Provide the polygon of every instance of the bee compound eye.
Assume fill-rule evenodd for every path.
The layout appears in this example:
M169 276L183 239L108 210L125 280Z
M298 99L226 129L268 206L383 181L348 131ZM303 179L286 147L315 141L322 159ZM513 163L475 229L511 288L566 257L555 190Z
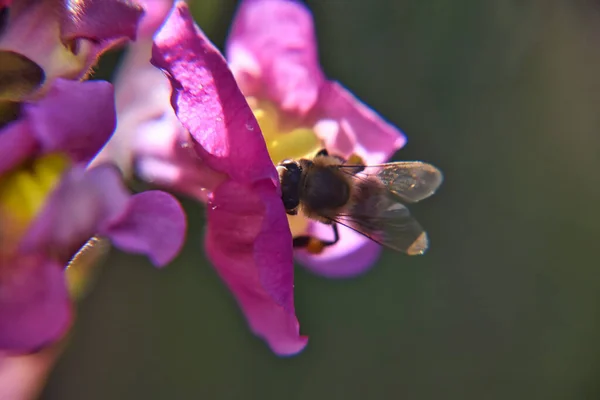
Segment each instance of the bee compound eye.
M299 201L297 197L289 196L282 197L284 207L288 213L292 212L294 215L297 214L297 209L299 205Z

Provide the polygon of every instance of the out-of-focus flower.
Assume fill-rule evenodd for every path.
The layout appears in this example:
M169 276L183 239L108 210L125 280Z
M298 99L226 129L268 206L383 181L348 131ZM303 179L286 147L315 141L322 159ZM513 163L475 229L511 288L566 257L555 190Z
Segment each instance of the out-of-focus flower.
M253 331L265 339L274 352L283 355L295 354L305 347L308 338L299 335L299 325L295 315L293 299L293 262L292 240L282 202L277 172L271 161L257 122L223 57L195 25L186 5L180 2L175 7L156 36L152 53L152 63L167 73L172 86L171 104L185 129L164 137L172 140L173 145L165 147L164 154L175 152L177 147L185 154L186 162L195 162L197 180L191 180L190 187L197 181L204 188L207 201L207 224L206 250L210 259L235 296L243 310Z
M135 38L138 21L142 13L141 7L127 0L15 0L1 5L6 7L4 17L0 23L0 74L3 78L0 82L0 100L18 101L43 94L41 88L49 88L55 78L79 79L85 76L95 63L102 52L124 41Z
M63 346L59 344L44 349L39 352L33 354L8 356L0 354L0 399L5 400L30 400L38 398L45 382Z
M367 164L374 165L384 162L406 142L405 136L358 100L338 83L327 80L319 64L313 20L309 10L297 0L243 0L240 5L233 23L227 44L227 59L237 81L257 117L273 162L278 163L285 159L309 157L324 147L332 154L348 157L354 154L360 156ZM373 265L379 254L380 246L347 228L340 227L340 241L317 255L302 251L297 252L298 259L310 269L325 275L335 277L356 275ZM332 239L331 227L309 221L301 216L289 216L293 236L309 233L324 239Z
M15 352L31 351L54 341L62 336L71 323L71 306L65 282L64 269L72 256L94 235L108 238L117 247L126 251L145 254L158 266L168 263L179 251L185 235L185 215L175 198L163 192L151 191L130 196L122 183L118 170L107 163L87 170L87 165L112 134L115 124L113 88L109 83L100 81L81 82L56 79L41 100L22 103L20 117L0 127L0 322L0 349Z

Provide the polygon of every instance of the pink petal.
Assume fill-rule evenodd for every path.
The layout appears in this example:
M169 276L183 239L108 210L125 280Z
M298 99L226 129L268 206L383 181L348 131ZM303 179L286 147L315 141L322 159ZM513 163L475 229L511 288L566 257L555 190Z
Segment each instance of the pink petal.
M319 89L325 79L318 60L317 45L312 18L309 10L299 2L275 0L248 0L242 1L233 23L227 46L227 58L245 94L251 96L265 96L276 103L285 111L303 115L313 107L319 95Z
M0 175L12 169L31 156L37 149L37 145L36 140L32 137L29 125L25 120L17 120L0 129Z
M52 367L58 358L59 352L58 346L51 346L33 354L0 356L0 399L17 400L29 400L39 398L40 394L51 371Z
M76 162L89 162L108 140L113 132L116 124L116 113L114 107L114 94L112 85L104 81L91 81L81 82L62 79L56 79L46 96L33 103L27 103L24 108L24 118L28 119L33 135L40 143L42 152L66 152Z
M387 122L367 106L336 82L330 82L322 87L318 103L313 112L312 118L316 121L316 133L325 143L326 148L333 152L347 157L354 153L362 157L365 162L372 165L386 162L399 149L406 143L406 138L400 130Z
M208 227L206 239L206 249L219 274L225 281L241 306L254 333L265 339L273 351L281 355L292 355L302 350L307 342L307 338L299 335L299 325L295 316L293 300L293 274L291 236L281 200L266 183L252 187L231 181L222 184L213 194L212 200L208 206Z
M101 224L114 220L124 213L129 197L128 193L122 183L118 171L113 167L105 165L86 170L84 165L77 165L65 174L58 186L51 194L42 210L30 227L22 242L23 251L42 251L52 254L58 254L64 258L68 258L78 250L83 243L96 234Z
M185 2L179 2L155 37L152 60L153 64L167 72L173 86L172 105L184 127L188 130L196 142L196 151L209 168L226 173L235 181L248 183L270 178L278 186L277 173L270 159L259 127L254 116L221 54L208 40L195 24Z
M97 43L118 41L124 39L135 40L138 22L143 13L142 8L134 2L126 0L65 0L66 6L63 11L61 25L61 37L65 42L76 39L84 38Z
M41 257L29 255L14 260L14 264L0 265L0 319L2 323L0 331L0 349L18 352L27 352L36 350L57 340L64 334L70 325L71 319L71 309L62 266Z
M142 13L141 7L128 0L38 0L34 1L24 0L15 2L10 9L8 21L0 37L0 49L12 50L25 56L44 69L47 83L51 83L55 78L60 77L77 80L84 77L103 51L129 39L135 39L138 21Z
M264 338L277 354L295 354L305 347L307 339L299 335L299 328L293 305L293 272L291 235L281 200L278 176L269 156L259 127L222 56L195 25L185 3L179 2L155 38L152 62L167 72L173 87L172 104L179 118L194 140L194 147L200 158L208 168L227 175L229 179L220 184L211 195L208 207L208 221L206 246L209 257L240 303L254 332Z
M115 246L125 251L146 254L156 266L163 266L168 263L179 253L184 242L186 230L186 217L178 201L171 195L161 191L148 191L131 196L127 208L122 216L115 221L111 221L109 226L99 231L100 235L109 237Z
M382 250L381 246L349 228L342 226L338 226L340 236L340 240L335 245L328 247L319 255L313 255L303 250L297 251L295 255L298 262L310 270L320 275L332 278L347 278L356 276L362 274L372 267L378 259ZM316 237L328 240L333 238L331 227L320 223L314 222L310 224L308 232Z
M170 10L175 0L138 0L138 2L142 7L144 11L144 14L138 28L138 34L141 39L151 37L163 22Z

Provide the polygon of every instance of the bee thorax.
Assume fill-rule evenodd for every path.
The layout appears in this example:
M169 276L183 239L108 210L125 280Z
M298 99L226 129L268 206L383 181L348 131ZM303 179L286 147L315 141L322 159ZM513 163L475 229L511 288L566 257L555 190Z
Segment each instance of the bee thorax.
M304 189L302 195L302 202L309 208L315 210L326 210L336 209L342 207L347 204L350 198L351 190L350 183L339 171L328 168L324 168L314 171L307 180L306 178Z

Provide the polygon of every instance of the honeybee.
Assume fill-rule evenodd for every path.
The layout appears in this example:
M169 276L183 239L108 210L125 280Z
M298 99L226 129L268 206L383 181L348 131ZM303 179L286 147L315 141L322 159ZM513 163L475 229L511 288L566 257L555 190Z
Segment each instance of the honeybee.
M346 226L378 243L391 249L413 255L424 254L428 247L428 237L421 225L413 218L404 204L418 202L432 195L444 180L441 171L432 165L420 161L394 162L372 166L364 166L361 159L356 160L352 157L347 161L340 157L329 155L326 150L320 150L313 159L285 160L277 165L281 186L284 206L288 215L295 215L299 212L309 218L333 226L334 239L330 242L307 236L294 237L293 245L297 248L305 248L312 253L320 253L326 247L335 244L339 239L337 224Z

